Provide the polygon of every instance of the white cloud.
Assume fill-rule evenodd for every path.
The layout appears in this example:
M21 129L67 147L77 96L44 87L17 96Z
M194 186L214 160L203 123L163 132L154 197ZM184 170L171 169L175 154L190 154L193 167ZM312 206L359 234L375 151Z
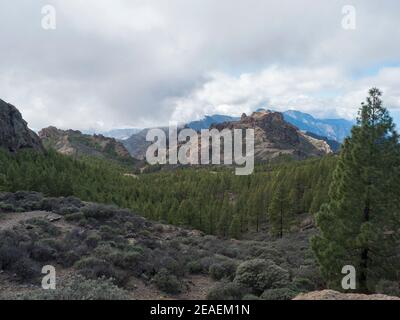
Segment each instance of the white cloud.
M241 113L263 103L284 108L292 106L321 115L352 116L355 107L349 107L360 97L364 98L366 89L372 85L384 88L388 102L398 105L397 68L383 69L384 64L400 62L400 25L398 17L400 2L396 0L387 0L384 5L373 0L353 0L357 15L357 28L353 31L345 31L341 25L343 5L348 4L348 0L326 1L304 0L153 0L89 0L85 1L75 0L3 0L0 15L0 86L2 90L0 97L18 106L32 127L39 128L52 124L79 129L94 127L143 126L166 124L171 117L185 119L210 113ZM57 11L57 30L47 32L41 28L41 7L46 4L54 5ZM377 75L354 78L354 74L367 74L371 68L379 71Z
M222 73L212 73L208 81L185 97L178 97L174 99L169 99L168 103L175 105L175 110L171 118L186 121L207 113L218 113L239 115L243 112L249 113L260 107L264 107L280 111L291 109L301 110L322 117L342 117L350 119L355 117L361 102L365 100L369 88L376 86L380 87L384 92L385 103L391 108L400 108L400 68L384 68L376 75L354 80L344 72L335 67L315 68L303 68L297 67L289 68L273 66L259 72L243 74L237 77L233 77Z

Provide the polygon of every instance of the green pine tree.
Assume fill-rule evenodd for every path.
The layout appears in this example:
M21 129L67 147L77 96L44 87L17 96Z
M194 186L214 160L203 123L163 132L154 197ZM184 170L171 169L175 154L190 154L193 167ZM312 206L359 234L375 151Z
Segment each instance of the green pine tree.
M357 291L362 292L374 292L376 283L381 279L394 280L399 280L398 271L400 266L398 253L400 218L399 171L400 165L399 138L394 128L393 122L387 111L382 105L381 92L375 88L370 90L367 102L362 104L360 111L357 125L353 128L351 138L347 138L344 143L330 189L328 203L324 204L317 216L317 225L322 233L312 240L312 246L329 287L341 290L341 280L344 276L341 272L344 265L351 265L355 267L357 275Z
M288 199L287 192L284 188L284 183L281 183L277 188L273 196L269 207L268 214L270 226L270 231L271 235L282 238L284 234L290 229L291 219L291 214L290 209L288 203Z

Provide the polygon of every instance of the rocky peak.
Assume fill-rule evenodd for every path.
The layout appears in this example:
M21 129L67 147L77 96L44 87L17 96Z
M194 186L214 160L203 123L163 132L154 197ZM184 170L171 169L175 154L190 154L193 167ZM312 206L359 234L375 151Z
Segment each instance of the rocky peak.
M45 150L44 149L40 140L38 136L33 131L28 128L27 123L23 118L21 114L16 107L0 99L0 147L4 148L11 152L16 152L22 149L31 149L36 150L41 152Z
M333 152L326 141L310 137L291 124L285 121L283 114L281 113L263 109L260 109L248 116L243 114L240 121L234 122L227 122L211 126L219 130L228 129L255 129L255 153L257 160L265 160L286 154L294 156L296 158L305 158L311 156L319 156Z
M42 129L39 133L40 138L46 147L54 149L60 153L67 155L86 155L104 158L115 157L129 159L131 158L129 153L123 145L115 139L106 137L102 135L90 135L82 134L82 132L77 130L62 130L52 126Z

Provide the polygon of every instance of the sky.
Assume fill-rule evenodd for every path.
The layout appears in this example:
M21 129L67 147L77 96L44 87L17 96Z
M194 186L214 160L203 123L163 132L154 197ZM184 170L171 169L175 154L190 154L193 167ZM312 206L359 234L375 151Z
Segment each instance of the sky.
M127 127L148 127L198 119L207 114L241 115L261 107L280 111L295 109L323 118L354 118L369 88L376 86L382 90L385 104L400 121L400 0L332 0L328 1L294 0L98 0L2 0L0 6L0 98L18 107L31 128L38 129L51 125L63 128L104 130ZM49 21L48 11L41 12L45 5L51 5L55 10L56 29L43 29L43 21Z

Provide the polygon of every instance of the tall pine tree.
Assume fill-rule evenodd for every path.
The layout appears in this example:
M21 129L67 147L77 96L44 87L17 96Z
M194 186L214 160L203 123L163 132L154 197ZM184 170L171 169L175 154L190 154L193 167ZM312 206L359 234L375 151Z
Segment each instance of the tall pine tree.
M347 138L343 145L330 189L328 202L322 206L316 220L321 234L312 240L312 245L324 276L329 287L341 290L341 281L344 276L341 272L344 265L352 265L356 268L357 291L366 293L375 291L375 287L380 279L399 280L398 271L400 266L399 255L400 199L399 189L400 181L400 163L399 138L392 120L388 112L382 105L381 92L376 88L369 90L369 96L366 102L361 105L357 125L353 127L351 137Z

